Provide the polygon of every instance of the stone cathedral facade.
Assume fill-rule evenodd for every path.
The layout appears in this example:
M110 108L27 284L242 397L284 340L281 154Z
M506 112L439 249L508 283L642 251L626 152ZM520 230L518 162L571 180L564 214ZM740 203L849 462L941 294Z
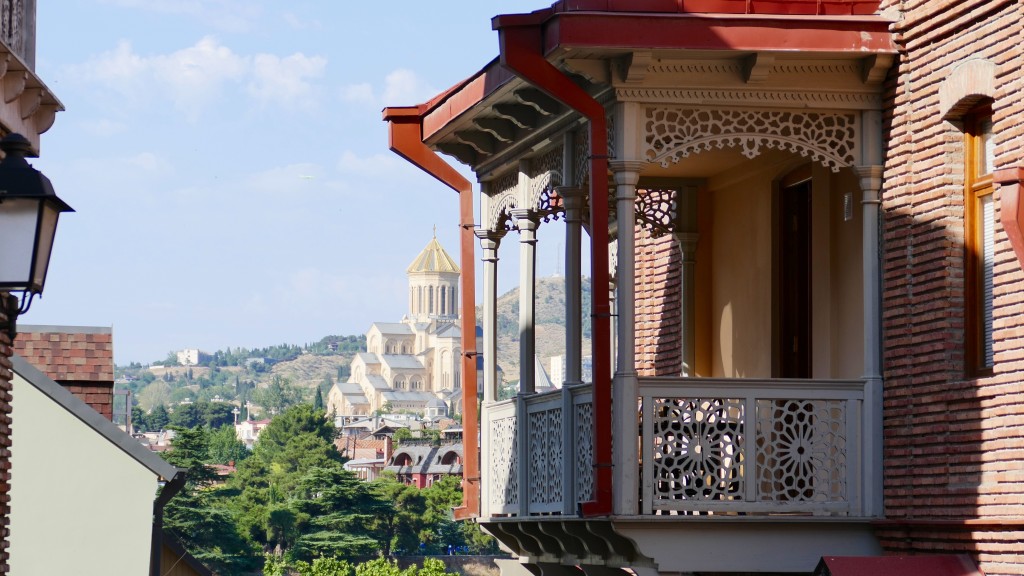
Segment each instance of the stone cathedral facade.
M461 345L458 306L459 298L458 287L460 268L434 236L406 270L409 284L407 313L399 322L374 322L366 333L367 351L357 354L351 365L351 375L346 383L337 383L328 394L327 411L337 415L367 415L378 411L415 413L430 417L457 411L461 403L461 372L460 367Z

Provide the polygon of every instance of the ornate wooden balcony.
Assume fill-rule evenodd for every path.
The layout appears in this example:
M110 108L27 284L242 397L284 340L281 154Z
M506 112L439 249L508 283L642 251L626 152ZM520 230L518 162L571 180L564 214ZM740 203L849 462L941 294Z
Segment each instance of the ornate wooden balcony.
M637 511L622 511L621 516L667 516L760 518L779 515L814 518L863 517L861 491L866 481L862 462L864 382L848 381L640 378L638 404L640 460L636 466L625 466L616 459L616 479L639 473L640 503ZM483 517L492 519L548 516L577 517L580 503L590 499L594 480L591 464L593 449L591 387L584 385L499 402L483 407Z

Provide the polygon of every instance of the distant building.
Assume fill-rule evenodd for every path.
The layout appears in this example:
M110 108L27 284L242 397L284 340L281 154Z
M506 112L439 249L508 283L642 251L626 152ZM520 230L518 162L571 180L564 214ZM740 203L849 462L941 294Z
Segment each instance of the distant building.
M270 423L271 419L265 419L256 421L250 420L246 420L241 423L235 425L236 433L237 438L249 449L251 450L261 431Z
M202 362L208 361L212 356L197 349L185 349L176 353L178 363L184 366L192 365L193 366L198 365Z
M426 415L428 411L436 415L440 410L438 399L445 404L445 414L461 406L461 336L458 312L458 285L460 268L434 237L407 269L409 285L408 314L398 323L375 322L366 333L367 352L357 353L351 364L351 375L347 383L337 383L327 395L327 412L338 416L365 415L381 410L392 412L407 411Z
M420 488L425 488L446 476L462 476L463 444L446 445L440 447L422 444L411 444L399 447L395 452L388 465L384 470L396 473L398 481Z

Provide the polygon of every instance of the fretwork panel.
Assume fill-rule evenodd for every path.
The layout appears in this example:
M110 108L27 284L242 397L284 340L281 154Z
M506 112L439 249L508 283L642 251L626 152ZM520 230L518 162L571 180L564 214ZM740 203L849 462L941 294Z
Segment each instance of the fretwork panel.
M655 398L653 407L654 489L655 507L659 501L702 500L729 500L742 498L744 489L744 402L738 399L682 398Z
M593 463L593 405L589 402L584 403L575 403L574 408L575 413L574 424L575 448L575 490L577 503L588 502L593 498L593 484L594 480Z
M836 502L848 500L846 480L847 476L846 407L843 401L811 400L758 400L757 405L757 427L756 446L758 499L762 501L807 502Z
M507 507L518 507L519 501L517 420L515 416L503 418L496 419L491 422L490 438L490 452L489 457L491 486L490 484L491 506L496 510L503 510Z
M707 109L670 107L650 107L645 110L645 159L667 166L693 154L728 147L738 148L744 156L751 159L759 155L763 149L787 150L812 159L836 171L843 167L855 165L858 153L858 120L856 114L844 113L762 110Z
M563 457L562 424L563 416L561 408L557 408L530 413L528 433L529 443L529 495L530 513L560 511L564 495L562 476Z

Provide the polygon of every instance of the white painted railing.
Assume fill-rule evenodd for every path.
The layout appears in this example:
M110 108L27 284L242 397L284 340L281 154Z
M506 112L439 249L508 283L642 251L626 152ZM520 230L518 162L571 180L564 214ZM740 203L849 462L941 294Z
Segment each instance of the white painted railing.
M482 417L483 451L482 456L483 488L482 507L485 516L518 516L548 514L574 515L580 502L589 501L592 495L593 479L592 469L593 433L592 391L589 385L565 387L561 390L503 401L484 406ZM528 415L524 421L517 417L522 414Z
M640 378L640 389L642 431L642 514L667 513L736 513L751 514L792 513L852 516L860 515L862 471L862 414L865 387L862 381L755 380L721 380L666 378Z
M864 383L860 381L730 380L668 378L639 378L639 399L641 429L639 466L624 468L617 462L618 474L640 473L641 514L716 514L762 515L776 513L813 515L856 516L861 514L863 418ZM586 385L494 403L483 407L483 516L577 515L578 505L592 497L593 412L591 387Z

